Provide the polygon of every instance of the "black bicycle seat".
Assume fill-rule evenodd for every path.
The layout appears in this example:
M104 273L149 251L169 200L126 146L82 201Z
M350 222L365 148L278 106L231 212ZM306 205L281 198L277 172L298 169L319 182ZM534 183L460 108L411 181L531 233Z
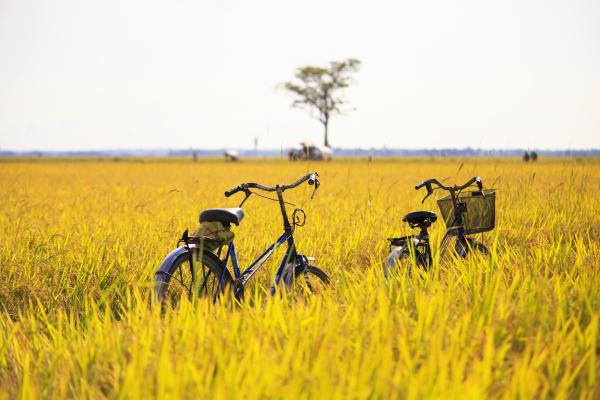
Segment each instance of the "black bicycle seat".
M204 222L209 222L218 221L224 223L233 223L238 226L244 216L244 211L240 208L216 208L214 209L207 209L201 212L199 219L201 223Z
M428 226L437 220L437 216L434 212L428 211L416 211L405 215L403 218L403 221L408 223L411 225L423 225Z

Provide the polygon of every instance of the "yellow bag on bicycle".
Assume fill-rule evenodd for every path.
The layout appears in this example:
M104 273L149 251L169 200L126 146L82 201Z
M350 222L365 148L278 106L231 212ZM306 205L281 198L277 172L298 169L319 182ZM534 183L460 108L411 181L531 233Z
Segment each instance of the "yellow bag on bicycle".
M231 230L229 224L226 227L222 222L216 221L209 222L202 222L199 228L195 232L193 236L199 238L204 249L211 251L215 250L222 246L229 244L233 241L235 234Z

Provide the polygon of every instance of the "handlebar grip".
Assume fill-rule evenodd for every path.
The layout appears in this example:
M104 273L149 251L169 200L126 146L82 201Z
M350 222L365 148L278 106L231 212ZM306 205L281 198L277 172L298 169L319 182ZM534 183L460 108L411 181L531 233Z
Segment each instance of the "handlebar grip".
M424 181L419 184L415 186L415 190L418 190L425 186L426 186L427 182L428 181Z
M316 192L320 185L320 183L317 177L319 175L316 173L311 173L308 181L309 185L314 185L314 189L312 194L310 198L313 199L316 193Z
M235 187L224 192L225 197L229 197L234 194L244 189L240 186L242 185L239 185Z

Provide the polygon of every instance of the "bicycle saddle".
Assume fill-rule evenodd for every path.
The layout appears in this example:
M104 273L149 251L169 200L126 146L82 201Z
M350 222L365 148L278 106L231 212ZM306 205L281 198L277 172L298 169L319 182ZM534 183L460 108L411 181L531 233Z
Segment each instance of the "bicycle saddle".
M212 209L207 209L201 212L199 217L200 223L205 222L212 222L216 221L224 223L233 223L238 226L244 216L244 211L240 208L214 208Z
M437 216L434 212L428 211L417 211L406 214L403 218L403 221L408 223L411 225L424 225L429 226L437 220Z

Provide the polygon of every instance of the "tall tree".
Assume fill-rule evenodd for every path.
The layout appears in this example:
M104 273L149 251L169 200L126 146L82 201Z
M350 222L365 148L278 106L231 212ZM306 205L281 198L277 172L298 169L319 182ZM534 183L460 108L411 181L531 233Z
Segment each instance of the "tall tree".
M328 67L306 66L298 68L295 74L296 80L285 82L284 87L295 96L292 105L294 107L308 109L311 115L320 121L324 128L324 145L329 147L328 129L329 121L332 115L345 112L344 106L347 102L340 92L352 83L351 74L358 71L361 63L358 59L348 59L343 61L332 61Z

